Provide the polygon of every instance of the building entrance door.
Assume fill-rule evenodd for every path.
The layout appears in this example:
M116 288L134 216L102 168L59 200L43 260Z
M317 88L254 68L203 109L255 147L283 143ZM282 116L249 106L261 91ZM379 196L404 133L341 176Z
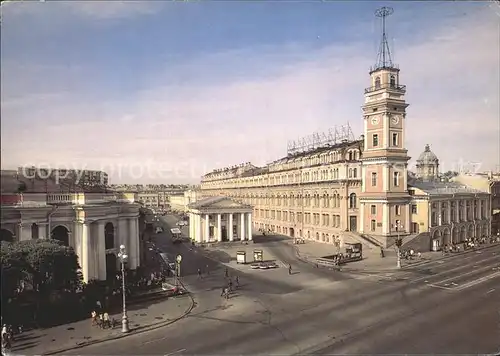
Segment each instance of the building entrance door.
M295 233L294 228L290 228L290 235L293 239L295 237Z
M221 236L223 241L228 241L227 231L226 226L222 226L221 229Z
M355 216L350 216L349 219L349 231L357 231L357 217Z

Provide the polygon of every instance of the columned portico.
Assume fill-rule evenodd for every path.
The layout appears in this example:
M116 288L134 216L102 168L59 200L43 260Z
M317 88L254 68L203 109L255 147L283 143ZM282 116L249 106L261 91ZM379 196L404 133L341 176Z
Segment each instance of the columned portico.
M189 205L189 211L190 225L194 225L190 229L190 237L198 243L219 242L241 240L252 240L252 207L247 205L241 204L226 197L216 197L200 200Z

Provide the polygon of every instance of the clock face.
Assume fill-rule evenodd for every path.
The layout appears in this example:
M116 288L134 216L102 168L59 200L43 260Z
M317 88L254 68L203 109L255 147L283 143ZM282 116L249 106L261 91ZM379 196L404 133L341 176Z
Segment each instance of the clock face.
M391 118L391 122L395 125L397 125L398 124L400 120L399 116L394 116Z
M379 121L379 118L377 117L373 117L371 120L372 125L378 125Z

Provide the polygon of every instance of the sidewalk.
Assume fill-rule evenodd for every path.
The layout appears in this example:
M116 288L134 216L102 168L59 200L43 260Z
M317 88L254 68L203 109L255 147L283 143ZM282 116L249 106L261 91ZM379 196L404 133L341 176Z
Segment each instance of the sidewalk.
M10 355L51 355L97 343L120 338L130 335L151 330L168 325L186 316L194 308L194 302L191 295L187 294L182 296L172 297L157 303L147 305L141 304L132 305L128 311L130 333L125 334L121 333L121 314L115 314L111 316L117 320L119 325L113 329L101 329L92 325L90 318L86 320L80 321L51 328L29 331L17 336L12 344Z
M363 250L363 260L349 263L341 266L341 271L352 271L381 272L399 270L397 267L397 257L395 252L387 254L384 258L380 257L380 252L375 250ZM315 259L337 253L337 247L330 245L307 240L305 244L293 245L296 250L298 258L307 263L315 264ZM443 255L442 252L423 252L421 259L407 260L402 258L402 269L423 265L429 262L447 258L470 252L470 250L457 253ZM492 247L499 244L488 244L477 246L476 251Z

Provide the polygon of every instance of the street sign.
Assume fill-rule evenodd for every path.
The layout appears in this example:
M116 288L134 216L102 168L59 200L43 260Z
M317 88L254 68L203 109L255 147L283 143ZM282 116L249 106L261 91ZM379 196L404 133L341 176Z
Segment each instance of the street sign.
M181 255L177 255L176 260L178 263L181 263L182 259L182 256Z

